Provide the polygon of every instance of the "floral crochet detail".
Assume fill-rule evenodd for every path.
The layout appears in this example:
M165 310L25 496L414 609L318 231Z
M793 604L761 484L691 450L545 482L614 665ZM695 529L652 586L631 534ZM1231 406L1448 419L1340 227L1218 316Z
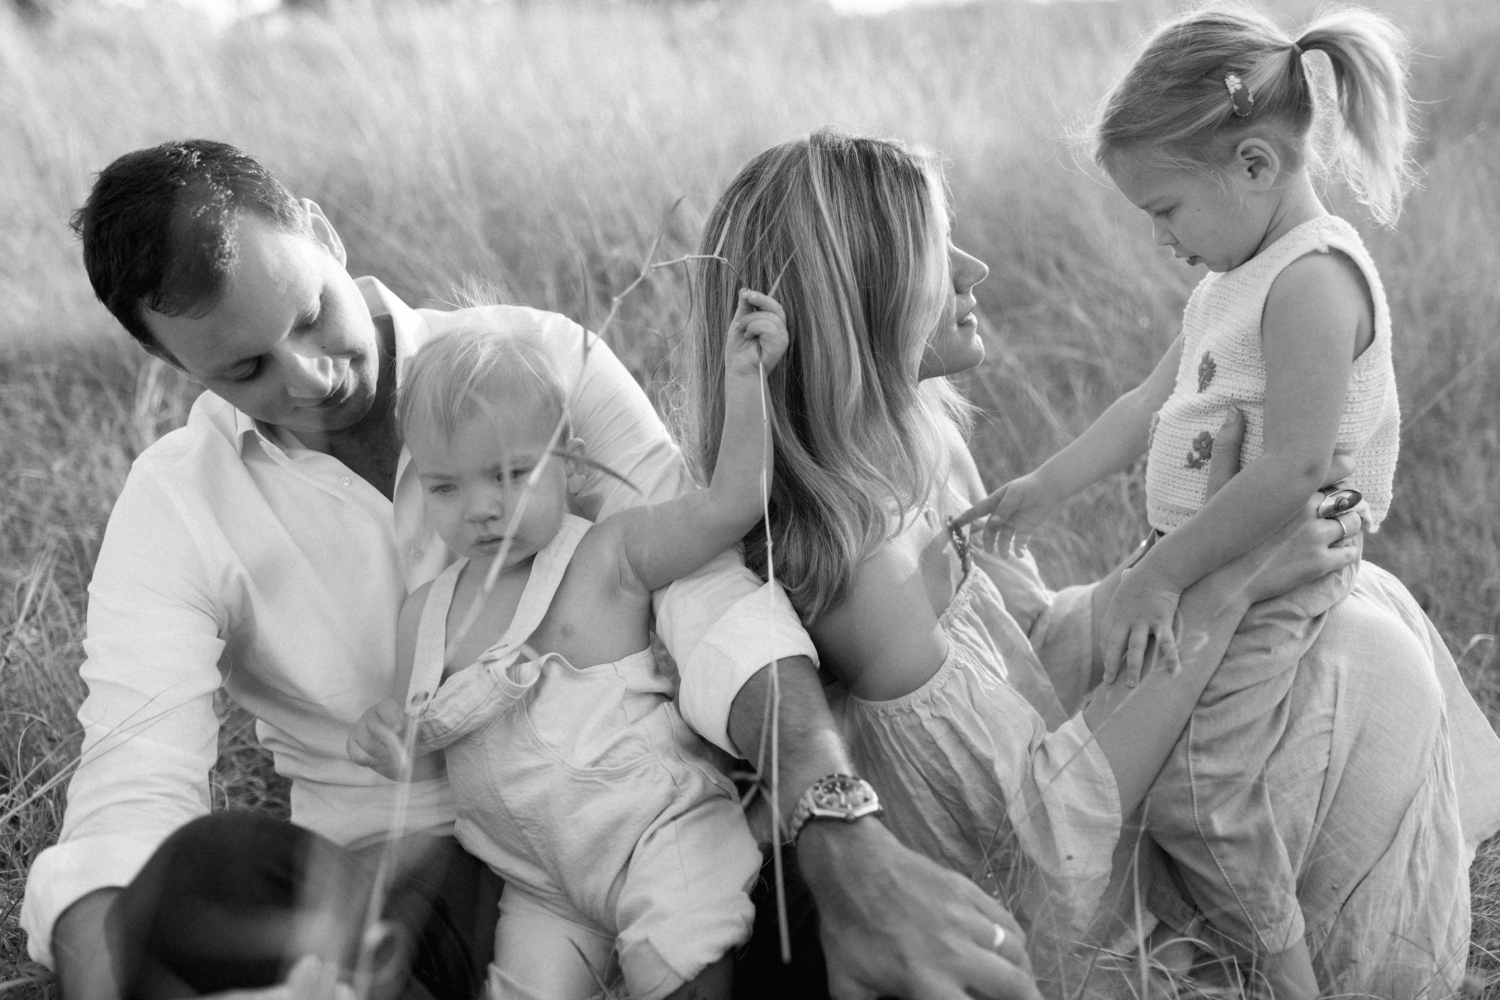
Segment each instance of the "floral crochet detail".
M1208 465L1211 458L1213 440L1213 435L1207 431L1201 431L1194 439L1192 443L1192 450L1187 454L1186 467L1194 470L1201 469Z
M1198 392L1203 393L1211 383L1217 370L1217 365L1209 351L1205 351L1198 367Z

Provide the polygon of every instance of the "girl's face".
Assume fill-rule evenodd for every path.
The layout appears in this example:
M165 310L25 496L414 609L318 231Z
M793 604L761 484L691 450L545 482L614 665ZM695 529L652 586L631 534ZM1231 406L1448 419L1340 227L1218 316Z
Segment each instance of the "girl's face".
M1212 272L1232 271L1256 254L1271 224L1260 200L1228 178L1218 179L1183 169L1163 166L1139 155L1127 152L1115 155L1111 163L1110 178L1129 201L1147 213L1152 222L1155 243L1170 248L1175 256L1191 265L1203 264Z
M567 510L567 462L547 452L556 421L548 406L537 406L535 399L487 400L487 411L467 417L448 436L418 420L407 443L422 486L427 517L447 547L457 555L487 565L510 539L503 568L516 566L531 558L554 537ZM522 509L521 498L533 471L545 459L544 467Z
M979 334L973 289L988 276L989 269L983 262L946 241L947 257L944 269L944 306L937 322L927 339L918 367L918 380L958 373L974 368L984 360L985 349Z

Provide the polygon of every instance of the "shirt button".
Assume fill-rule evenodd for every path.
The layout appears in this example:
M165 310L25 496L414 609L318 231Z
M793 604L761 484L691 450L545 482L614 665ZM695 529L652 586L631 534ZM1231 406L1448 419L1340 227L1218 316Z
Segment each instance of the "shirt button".
M348 476L341 476L339 479L340 485L347 488L351 486L353 480Z

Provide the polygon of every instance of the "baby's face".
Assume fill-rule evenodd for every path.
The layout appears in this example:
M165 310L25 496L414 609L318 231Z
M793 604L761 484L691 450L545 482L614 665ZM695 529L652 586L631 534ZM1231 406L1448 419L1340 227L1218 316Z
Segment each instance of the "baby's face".
M567 471L565 459L547 453L557 419L547 408L531 400L487 401L483 412L464 418L450 437L420 421L406 441L422 486L427 517L446 545L456 554L486 566L504 550L504 569L526 562L556 535L567 509ZM534 471L541 467L536 482L527 489Z

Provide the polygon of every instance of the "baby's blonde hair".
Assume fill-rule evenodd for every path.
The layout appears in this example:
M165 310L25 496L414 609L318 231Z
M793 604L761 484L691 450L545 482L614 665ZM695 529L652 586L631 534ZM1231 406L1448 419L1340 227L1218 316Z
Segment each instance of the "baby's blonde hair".
M904 518L928 498L944 466L943 424L968 417L964 404L944 378L920 390L914 372L948 296L942 179L933 155L890 140L856 137L826 128L762 152L738 171L704 225L700 252L725 259L703 261L694 282L699 308L685 363L688 446L706 477L711 475L723 427L724 339L743 286L771 294L785 307L790 344L783 362L768 376L769 416L776 456L770 510L777 578L807 623L842 601L857 565L889 537L891 517ZM765 528L758 526L745 537L746 562L766 576Z
M420 424L450 438L461 422L485 412L487 402L514 395L538 406L555 421L566 414L567 392L552 353L537 334L524 331L506 331L480 320L430 339L407 361L396 403L397 424L404 440L410 441L413 428Z
M1157 158L1164 166L1215 167L1228 161L1240 140L1256 134L1273 142L1285 162L1294 170L1317 158L1307 141L1320 108L1302 56L1316 50L1326 54L1332 65L1341 128L1324 165L1344 180L1380 224L1394 224L1413 175L1405 38L1397 25L1379 14L1357 7L1333 8L1322 13L1294 39L1254 9L1236 4L1211 3L1161 25L1108 97L1093 134L1095 160L1108 170L1117 154L1130 153ZM1225 78L1236 75L1245 91L1233 98Z

